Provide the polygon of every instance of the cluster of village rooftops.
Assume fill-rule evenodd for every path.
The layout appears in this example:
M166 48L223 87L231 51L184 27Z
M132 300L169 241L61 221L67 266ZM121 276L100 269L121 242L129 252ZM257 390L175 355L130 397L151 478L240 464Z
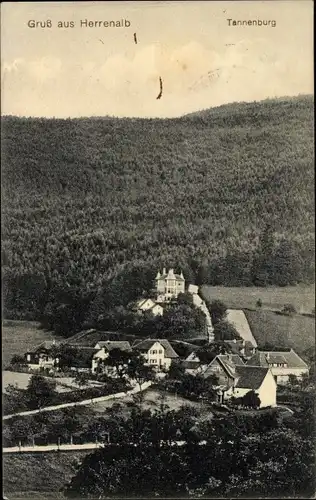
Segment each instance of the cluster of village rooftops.
M219 401L243 397L248 391L254 391L259 395L261 407L276 405L276 391L277 385L287 384L290 375L300 378L309 372L308 366L293 349L285 351L267 351L259 350L243 311L237 310L227 310L227 320L236 328L241 340L228 341L230 354L219 354L209 363L203 362L199 356L200 347L181 340L172 340L149 338L134 341L110 340L118 332L108 332L93 330L80 332L61 343L80 350L80 360L74 362L73 371L99 373L101 368L104 372L112 370L104 361L113 349L130 352L134 350L143 355L145 364L152 366L157 373L167 372L173 363L181 364L186 373L207 378L215 374L217 376ZM140 315L149 310L155 315L162 315L166 304L177 299L178 295L185 292L185 280L183 274L175 274L172 268L167 273L164 268L162 273L158 272L156 278L157 299L145 298L138 301L134 306ZM51 370L58 370L58 360L53 356L55 341L46 341L25 353L25 360L30 370L46 369ZM193 303L203 311L206 317L206 326L209 345L214 342L213 329L211 317L205 303L199 295L197 286L189 284L188 291L192 295ZM184 357L177 353L180 344L185 344L188 354Z

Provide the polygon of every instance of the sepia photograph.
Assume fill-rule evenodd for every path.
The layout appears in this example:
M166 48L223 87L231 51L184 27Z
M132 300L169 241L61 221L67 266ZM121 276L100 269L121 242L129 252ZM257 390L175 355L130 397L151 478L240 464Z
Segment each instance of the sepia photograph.
M144 499L148 498L225 499L316 498L315 421L316 384L315 361L315 261L313 0L191 1L4 2L1 6L1 172L2 218L2 417L3 498L9 500Z

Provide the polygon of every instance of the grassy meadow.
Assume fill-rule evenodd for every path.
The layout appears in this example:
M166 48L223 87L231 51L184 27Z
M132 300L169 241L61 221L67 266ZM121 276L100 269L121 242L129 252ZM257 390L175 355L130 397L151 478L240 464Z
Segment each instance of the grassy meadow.
M273 310L280 310L286 304L292 304L299 313L310 313L315 306L315 285L290 286L284 287L235 287L213 286L203 285L201 288L203 297L211 301L217 299L222 301L230 308L236 308L240 309L249 308L256 308L256 303L259 298L262 302L262 309Z
M2 367L6 367L14 354L23 355L28 349L37 345L46 340L54 340L54 337L52 333L39 328L39 323L28 321L5 320L2 325Z
M278 314L272 311L258 311L244 310L246 316L251 329L259 347L266 343L270 343L276 346L293 348L298 354L302 355L308 349L315 346L315 318L300 315L288 316Z
M281 347L292 347L300 354L315 345L315 319L304 314L310 314L315 307L315 289L314 285L305 286L273 287L262 288L258 287L233 287L211 286L204 285L202 288L202 294L204 298L210 301L217 299L223 301L228 308L243 309L247 318L252 332L259 346L268 343ZM293 316L285 316L278 313L285 304L292 304L298 313ZM262 302L262 306L260 309L256 307L256 303L259 298Z

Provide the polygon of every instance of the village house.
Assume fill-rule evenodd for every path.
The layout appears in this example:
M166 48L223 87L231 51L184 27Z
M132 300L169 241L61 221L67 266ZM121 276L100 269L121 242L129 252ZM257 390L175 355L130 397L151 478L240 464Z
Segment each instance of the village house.
M131 352L132 350L130 343L127 341L99 341L95 346L96 351L92 358L91 371L93 373L97 373L101 368L103 372L109 373L112 372L111 367L106 367L103 362L109 357L109 353L114 349L118 349L125 352Z
M183 367L186 374L190 374L196 376L196 375L200 375L204 372L207 367L208 366L202 363L198 360L183 360L181 363L182 367Z
M143 313L149 312L153 314L154 316L158 316L158 315L162 316L164 311L162 305L157 303L153 299L149 298L145 298L138 301L135 306L135 310L140 314L145 314Z
M169 302L176 299L180 293L185 293L185 280L182 272L179 274L175 274L173 269L169 269L167 274L165 267L162 272L158 271L155 279L156 285L157 298L157 302L163 303L165 302Z
M277 385L274 377L269 368L257 367L258 366L237 365L233 385L227 390L223 392L223 401L235 398L241 398L251 391L254 391L258 396L260 400L260 409L268 406L272 407L276 405L276 393Z
M245 363L249 366L266 367L270 368L272 373L275 378L278 385L283 385L287 383L289 379L289 375L294 375L300 380L304 374L309 375L309 367L293 349L286 351L258 351Z
M94 348L90 347L81 347L77 349L77 354L70 368L71 371L89 373L91 372L92 362L93 359L98 350Z
M213 375L217 375L218 383L217 389L219 402L224 402L233 398L241 398L250 391L254 391L260 398L260 407L271 406L276 405L276 383L269 367L265 368L253 366L247 366L243 361L239 355L229 354L225 355L219 355L215 357L202 374L203 378L208 378Z
M246 341L243 339L235 339L231 340L224 340L224 343L229 347L232 354L237 354L245 360L249 359L250 357L254 355L257 349L250 341Z
M147 339L134 345L133 348L134 349L142 354L145 360L145 364L154 367L157 371L164 370L169 370L172 362L179 358L171 345L168 340L164 339Z
M218 379L219 385L227 388L232 386L236 378L236 366L244 366L244 362L239 355L229 354L224 354L222 355L217 355L208 365L203 373L203 377L206 378L210 377L212 375L216 375Z
M54 341L45 341L40 344L32 349L26 352L24 356L27 365L29 369L33 370L48 369L57 369L59 361L58 358L53 357L51 353L53 346L58 344Z

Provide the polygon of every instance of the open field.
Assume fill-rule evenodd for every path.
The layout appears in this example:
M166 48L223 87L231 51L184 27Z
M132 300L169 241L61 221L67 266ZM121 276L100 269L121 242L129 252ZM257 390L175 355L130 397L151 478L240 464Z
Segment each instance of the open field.
M82 451L80 452L56 452L36 454L31 453L8 455L3 455L3 492L10 500L25 499L36 499L41 500L53 498L55 499L64 498L58 491L65 483L69 481L76 471L75 463L82 460L90 451Z
M17 372L5 370L2 374L2 391L4 392L6 387L10 384L17 385L21 389L26 389L28 385L29 380L33 374ZM70 392L74 390L78 390L79 388L83 390L90 387L99 387L103 385L99 382L95 381L91 381L86 385L79 387L78 384L74 383L73 378L69 377L62 377L56 378L50 377L46 377L47 379L52 380L56 383L56 390L59 392Z
M144 392L144 399L141 405L143 410L151 410L158 409L161 403L168 406L168 409L178 411L181 406L185 405L196 408L198 410L202 413L209 412L208 407L199 402L191 401L180 396L163 391L154 389L149 389ZM129 405L133 400L131 396L127 396L118 400L111 400L93 404L92 408L97 412L103 412L107 410L118 403L122 406L119 410L115 408L115 413L127 417L130 412L130 408Z
M277 314L271 311L260 311L244 310L251 329L259 347L266 343L272 343L274 346L291 347L299 354L303 354L305 350L309 349L315 345L315 322L314 318L300 315L288 316Z
M39 329L39 322L5 320L3 323L2 328L2 367L6 367L14 354L22 355L29 349L46 340L61 339L58 337L54 337L52 333Z
M202 296L206 299L211 301L217 299L222 301L226 304L228 308L256 308L256 303L259 298L262 302L262 309L279 310L286 304L293 304L297 311L301 313L310 313L315 306L315 285L279 287L235 287L213 286L203 285L201 288Z

